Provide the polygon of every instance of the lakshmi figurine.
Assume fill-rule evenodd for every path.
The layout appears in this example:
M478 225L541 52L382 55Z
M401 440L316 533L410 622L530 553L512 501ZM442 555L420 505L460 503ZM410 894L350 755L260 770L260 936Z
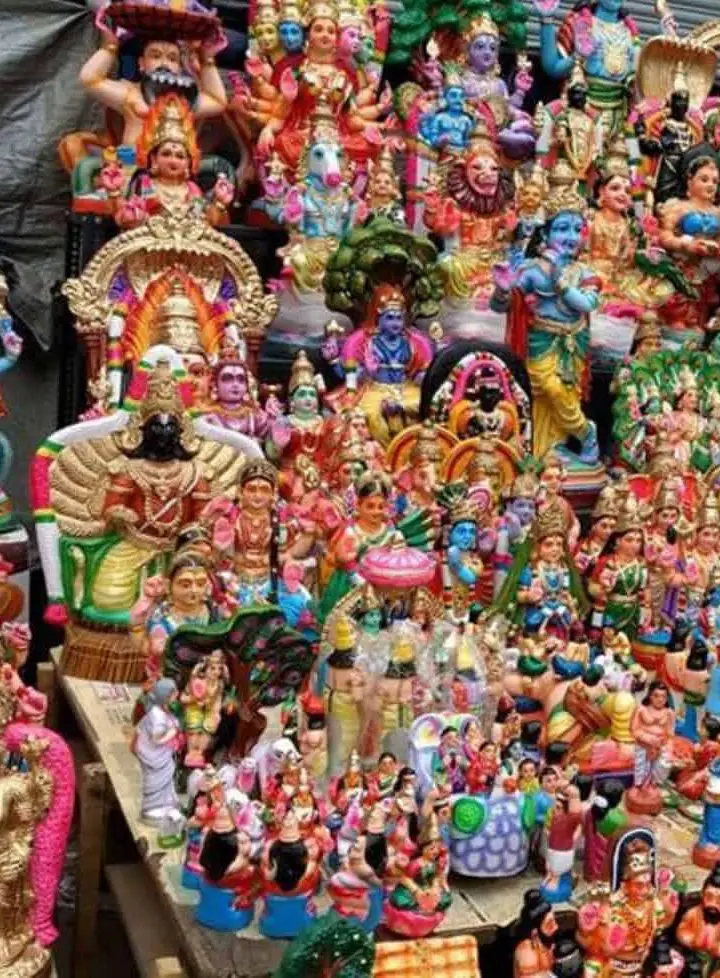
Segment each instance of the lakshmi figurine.
M269 456L278 463L283 470L289 469L301 455L315 461L321 449L323 441L323 418L320 399L321 384L306 353L301 350L295 357L292 365L288 387L288 414L283 418L279 418L272 430L268 450Z
M384 919L388 928L396 934L415 939L426 937L438 927L452 901L452 895L447 881L448 855L442 840L437 816L430 815L419 837L419 854L411 861L395 886L389 891L384 910Z
M274 151L294 174L308 140L308 124L319 101L325 101L331 109L344 151L354 162L364 164L382 144L378 124L389 107L386 97L378 95L376 83L352 68L340 48L339 6L327 0L314 0L305 9L304 25L306 29L305 52L290 55L280 60L270 73L270 81L266 80L264 66L249 65L252 76L251 93L246 105L249 116L263 126L257 140L257 157L266 159ZM364 27L369 36L375 32L369 21ZM378 48L383 49L378 37Z
M424 195L424 221L427 228L444 239L445 249L438 265L443 276L446 298L459 303L470 303L480 308L486 306L493 288L493 268L501 259L512 231L513 221L509 218L507 209L514 196L514 186L509 174L501 169L498 152L488 131L478 127L464 151L451 153L446 162L441 161L441 170L444 174L444 181L431 185Z
M555 504L543 510L536 519L532 531L532 551L528 562L526 555L520 551L494 607L500 611L511 609L527 628L542 635L548 633L567 639L572 625L582 610L584 601L578 573L567 550L567 535L564 511Z
M673 295L674 289L669 259L656 251L651 262L645 252L640 250L640 238L631 221L632 206L630 165L624 136L618 135L608 146L606 154L597 167L598 174L594 187L596 207L590 219L588 244L589 264L602 280L602 305L607 311L625 315L630 313L636 316L658 307Z
M647 563L644 556L644 537L643 522L637 509L628 502L616 517L616 522L611 534L590 571L588 591L594 606L605 617L611 618L616 628L624 633L630 640L634 639L641 624L648 624L642 618L648 614L649 602L649 583Z
M126 200L121 201L119 196L124 178L121 172L106 167L100 172L99 182L107 192L116 222L123 229L137 227L154 214L165 212L183 214L193 210L200 212L211 225L228 223L228 208L234 197L234 186L225 175L219 176L209 197L205 200L199 187L193 180L199 165L199 155L192 116L184 99L177 95L170 94L159 97L146 117L137 145L137 161L139 169L131 179L126 192Z
M572 172L567 163L559 161L549 176L551 190L545 206L546 219L543 248L539 257L530 257L519 269L508 324L508 343L515 354L526 360L533 396L533 453L541 458L550 450L559 451L571 466L589 471L597 470L599 453L595 426L582 411L582 392L590 336L589 316L599 303L600 280L578 260L586 230L585 205L577 190ZM567 441L572 435L579 443L579 452L568 448ZM527 302L531 296L533 301L532 310Z
M573 555L576 567L583 577L589 576L616 529L619 505L614 486L607 485L600 493L591 514L591 522L588 534L581 539Z
M585 966L592 968L593 973L641 978L645 961L656 935L673 921L679 904L679 896L672 886L672 872L656 867L657 847L653 833L648 828L632 828L617 836L610 859L610 894L588 895L579 910L577 937L585 953Z
M701 329L706 325L713 307L714 286L713 275L715 261L720 255L720 208L716 203L720 172L716 151L708 144L699 144L684 154L679 166L679 176L674 195L657 208L660 221L659 243L671 254L684 277L697 294L697 298L677 294L659 309L660 318L673 329Z

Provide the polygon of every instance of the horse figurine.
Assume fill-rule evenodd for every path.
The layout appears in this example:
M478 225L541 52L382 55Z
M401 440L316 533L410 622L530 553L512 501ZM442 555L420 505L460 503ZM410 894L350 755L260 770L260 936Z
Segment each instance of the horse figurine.
M282 175L283 165L276 156L270 161L265 182L265 207L269 216L288 227L291 241L278 252L283 258L283 276L291 281L299 292L322 292L322 281L328 260L355 219L354 194L347 177L347 166L342 144L332 112L326 101L319 100L311 121L310 137L301 158L297 182L290 186Z

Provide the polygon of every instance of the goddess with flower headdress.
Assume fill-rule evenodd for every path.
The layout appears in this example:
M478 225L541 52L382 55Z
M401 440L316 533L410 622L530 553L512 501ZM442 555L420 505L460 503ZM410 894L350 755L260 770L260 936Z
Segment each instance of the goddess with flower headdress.
M151 215L162 212L181 214L192 212L203 214L208 222L215 225L228 222L228 207L234 198L234 187L226 176L220 175L207 201L193 178L197 172L200 160L193 116L185 100L173 93L158 98L146 116L137 146L138 169L130 181L126 200L121 202L116 194L115 218L120 227L125 229L139 226Z

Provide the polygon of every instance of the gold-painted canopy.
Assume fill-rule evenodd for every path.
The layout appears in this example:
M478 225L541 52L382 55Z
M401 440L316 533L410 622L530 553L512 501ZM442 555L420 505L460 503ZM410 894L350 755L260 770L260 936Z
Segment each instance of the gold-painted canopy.
M711 45L702 42L692 36L686 38L673 38L666 36L658 36L651 39L643 46L639 58L636 77L639 93L643 99L654 98L666 101L672 92L678 71L682 67L686 75L691 107L699 108L708 96L713 86L717 69L717 56ZM715 35L720 41L720 21Z

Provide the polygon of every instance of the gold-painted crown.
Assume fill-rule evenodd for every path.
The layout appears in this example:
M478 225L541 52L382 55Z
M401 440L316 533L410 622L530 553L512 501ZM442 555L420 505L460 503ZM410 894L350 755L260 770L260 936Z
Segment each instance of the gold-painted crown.
M306 386L315 387L315 371L305 351L301 350L296 356L292 365L288 389L291 394L301 386Z
M654 311L648 310L640 315L633 339L633 343L637 344L648 339L655 339L659 340L661 337L661 332L658 315Z
M596 521L608 517L617 517L619 514L619 501L618 496L613 486L606 486L600 493L591 514L591 520Z
M419 845L424 846L434 842L441 841L442 836L440 830L439 821L436 814L432 813L427 819L419 837Z
M546 218L550 219L564 211L578 212L584 215L587 205L585 198L579 193L577 180L570 163L563 159L558 159L549 175L549 193L545 203Z
M491 480L498 480L501 476L501 470L498 457L491 445L481 443L477 451L472 456L466 470L466 477L471 482L476 482L483 477L487 476Z
M238 473L237 480L238 487L242 488L246 484L251 481L257 479L261 479L267 482L275 489L278 479L278 475L277 471L273 465L265 459L260 458L258 459L251 459L245 462Z
M169 295L158 308L156 313L153 334L153 343L168 345L182 355L194 353L204 355L204 351L200 338L200 328L195 307L185 291L182 281L177 279L173 282Z
M311 0L307 7L304 21L307 27L315 20L320 19L329 19L338 24L339 17L338 4L332 0Z
M537 477L531 472L522 473L516 477L512 485L511 497L516 498L521 498L536 499L539 489L539 483Z
M580 86L587 87L587 81L585 73L579 59L576 58L567 84L568 89L576 85Z
M481 153L498 161L499 157L498 149L496 142L484 121L478 119L471 135L465 155L466 158Z
M479 512L476 503L468 497L464 497L453 503L450 508L450 525L453 526L462 522L471 522L476 523L479 518Z
M348 441L343 443L338 456L338 465L348 462L367 462L364 444L359 438L353 437Z
M146 394L138 409L138 416L143 421L160 414L167 415L178 418L185 414L185 409L169 364L165 362L160 362L153 371L148 381Z
M251 30L261 24L269 23L277 25L279 20L278 11L275 0L257 0L253 17L252 16Z
M630 155L624 135L619 134L609 143L607 153L601 165L602 172L607 177L615 176L630 177Z
M340 139L336 117L326 96L320 94L317 99L310 121L310 144L322 141L339 144Z
M438 433L435 426L432 422L426 421L422 425L416 441L410 453L410 462L415 463L426 461L437 463L441 461L443 456L438 437Z
M280 21L292 22L301 24L303 19L301 7L297 0L283 0L280 7Z
M356 640L356 634L351 622L347 616L341 615L336 622L334 630L333 647L338 651L348 651L354 648Z
M378 597L374 588L371 584L366 582L363 587L361 598L361 608L363 613L373 610L377 610L381 608L382 604Z
M653 501L653 508L656 512L666 508L680 509L681 503L680 493L682 489L682 485L679 479L673 476L669 476L661 481Z
M653 872L653 859L651 851L645 852L635 852L630 855L625 864L623 872L623 879L627 880L639 877Z
M680 61L676 68L673 80L673 93L684 93L689 94L689 84L687 71L684 62Z
M338 0L338 21L341 28L349 26L360 26L362 22L362 16L352 0Z
M629 494L625 499L622 509L620 510L615 528L615 533L629 533L634 530L642 530L643 526L642 516L638 502L635 496Z
M706 494L698 515L697 528L700 529L711 526L720 526L720 507L717 496L714 492L710 491Z
M533 527L533 538L537 543L551 536L556 535L566 536L567 532L567 519L565 511L559 501L555 501L543 509L536 518Z
M487 13L483 13L480 17L473 20L470 25L468 33L468 38L471 43L477 36L488 35L499 38L500 34L499 28L495 22Z

